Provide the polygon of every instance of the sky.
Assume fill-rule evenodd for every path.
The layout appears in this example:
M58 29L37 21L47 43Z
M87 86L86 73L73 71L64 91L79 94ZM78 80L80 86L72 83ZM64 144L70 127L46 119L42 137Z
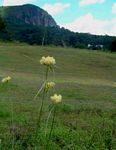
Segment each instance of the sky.
M37 5L38 6L46 10L55 20L60 27L64 27L72 31L77 32L90 33L100 35L111 35L116 36L116 0L0 0L0 5L8 6L9 5L20 5L28 3Z

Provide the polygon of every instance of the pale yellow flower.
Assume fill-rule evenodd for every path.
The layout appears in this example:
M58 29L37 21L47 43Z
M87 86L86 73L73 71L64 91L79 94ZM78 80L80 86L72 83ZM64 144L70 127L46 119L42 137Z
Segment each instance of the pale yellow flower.
M53 103L60 103L62 100L62 95L53 94L55 95L51 96L51 99Z
M55 83L53 82L47 82L45 86L46 89L54 88L55 87Z
M8 81L12 79L11 78L9 75L7 78Z
M0 81L3 83L7 82L7 80L8 79L4 78Z
M42 57L40 60L40 64L50 66L48 65L52 65L56 64L56 62L54 58L49 56L45 57Z
M11 81L11 77L9 76L4 78L0 81L3 83L5 83L9 81L10 79Z

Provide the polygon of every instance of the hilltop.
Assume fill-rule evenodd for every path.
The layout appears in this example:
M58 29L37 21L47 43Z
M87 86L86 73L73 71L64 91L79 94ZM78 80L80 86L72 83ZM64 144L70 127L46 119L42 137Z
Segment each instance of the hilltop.
M24 4L26 5L16 6L0 7L0 39L3 40L14 41L25 42L30 44L45 45L54 45L66 47L84 48L88 48L88 45L92 45L91 48L94 49L110 49L112 42L116 40L116 37L106 35L104 36L96 35L92 35L88 33L78 33L72 32L64 28L60 28L56 22L51 15L49 15L46 11L39 7L31 4Z
M56 27L57 25L54 19L53 19L51 15L49 15L46 11L39 7L31 4L24 4L26 5L17 6L13 6L1 7L0 10L0 14L3 19L4 17L5 22L9 24L10 25L31 25L40 26L49 27L47 26L52 27Z

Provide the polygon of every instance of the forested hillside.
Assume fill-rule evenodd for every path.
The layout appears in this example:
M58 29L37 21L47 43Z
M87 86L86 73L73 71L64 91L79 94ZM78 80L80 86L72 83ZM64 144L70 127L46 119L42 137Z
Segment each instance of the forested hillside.
M47 12L42 9L38 7L33 5L28 4L26 5L19 6L5 7L1 7L0 10L0 39L3 40L25 42L30 44L47 45L56 45L66 47L83 48L100 49L111 49L112 45L116 39L116 37L109 36L107 35L103 36L97 35L92 35L88 33L78 33L72 32L64 28L60 28L52 17ZM18 10L18 11L15 10L19 9Z

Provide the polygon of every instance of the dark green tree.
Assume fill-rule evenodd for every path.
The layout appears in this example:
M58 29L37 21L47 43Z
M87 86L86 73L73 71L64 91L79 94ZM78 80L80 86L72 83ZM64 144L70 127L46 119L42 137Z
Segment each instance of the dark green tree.
M4 30L5 28L5 24L4 20L0 17L0 31Z
M111 44L111 48L110 46L111 52L116 52L116 40L114 40Z

